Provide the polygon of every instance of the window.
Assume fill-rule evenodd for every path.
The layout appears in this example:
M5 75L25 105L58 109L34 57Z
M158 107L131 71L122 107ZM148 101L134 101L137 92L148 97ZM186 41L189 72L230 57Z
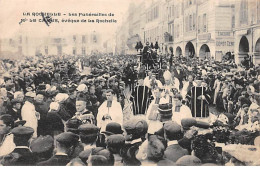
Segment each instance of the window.
M207 32L207 21L206 18L207 20L206 15L207 14L203 14L203 32Z
M171 14L172 10L170 9L173 7L169 7L169 18L171 18Z
M192 31L192 15L190 15L189 18L189 31Z
M246 0L242 0L241 2L240 9L241 13L240 11L240 25L247 24L248 24L248 1Z
M76 47L73 47L73 55L76 55Z
M170 17L174 17L174 11L175 13L174 8L174 6L172 6L171 10L172 8L172 16ZM176 14L175 15L177 18ZM178 14L177 13L177 15L178 15Z
M73 35L73 40L75 43L76 39L76 35Z
M260 1L258 0L257 3L257 23L260 23Z
M19 46L18 49L18 51L21 55L22 53L22 46Z
M186 16L185 19L185 25L186 23L185 29L187 33L188 31L189 26L189 22L188 18L190 17Z
M86 36L84 34L82 37L82 43L86 43Z
M200 33L201 25L200 15L199 17L198 15L198 33Z
M48 55L48 46L45 46L45 54Z
M196 16L194 12L193 14L193 30L195 30L196 26Z
M179 33L180 28L179 30L179 25L177 25L177 39L179 36L180 31Z
M85 55L86 53L85 47L82 47L82 55Z
M235 28L235 16L233 14L232 19L232 28Z

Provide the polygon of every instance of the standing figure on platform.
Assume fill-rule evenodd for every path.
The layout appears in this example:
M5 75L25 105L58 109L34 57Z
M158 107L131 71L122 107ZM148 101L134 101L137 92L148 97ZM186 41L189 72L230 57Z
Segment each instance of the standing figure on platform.
M196 81L197 86L192 87L190 91L187 93L186 98L188 100L191 110L193 118L194 117L208 117L209 115L209 110L208 106L210 102L210 96L207 91L206 88L201 85L202 83L202 78L197 76Z

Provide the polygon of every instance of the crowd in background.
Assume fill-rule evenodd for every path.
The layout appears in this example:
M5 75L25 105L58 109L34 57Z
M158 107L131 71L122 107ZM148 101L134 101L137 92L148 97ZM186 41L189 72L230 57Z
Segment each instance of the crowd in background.
M231 59L226 58L219 62L212 59L187 58L182 56L175 57L171 54L158 56L158 62L151 62L152 67L141 60L138 55L120 55L112 56L104 55L92 60L70 57L63 58L53 57L29 57L22 60L1 60L0 103L0 165L38 165L59 166L114 165L118 166L131 165L248 165L225 153L220 146L241 144L259 146L260 98L259 91L260 73L260 66L249 64L244 60L238 65ZM259 159L250 165L260 165Z

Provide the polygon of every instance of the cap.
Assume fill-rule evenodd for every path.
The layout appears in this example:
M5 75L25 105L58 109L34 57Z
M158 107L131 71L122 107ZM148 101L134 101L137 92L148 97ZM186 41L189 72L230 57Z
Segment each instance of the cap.
M103 133L109 135L118 134L122 134L123 132L122 128L121 130L121 125L120 124L115 122L110 122L112 123L108 123L106 126L106 130L101 133Z
M0 120L2 120L5 124L9 124L14 123L14 120L12 116L8 114L5 114L0 116Z
M79 126L78 130L79 130L80 135L89 136L97 136L99 133L99 128L93 124L84 124L80 126Z
M182 157L177 160L176 163L177 166L196 166L201 165L201 160L195 156L190 155L186 155Z
M159 104L158 110L160 114L161 119L160 117L160 119L162 122L171 120L172 118L172 105L171 103L168 103L164 104Z
M141 119L134 118L128 121L124 124L124 129L126 130L127 134L138 134L142 135L147 133L148 127L148 125L146 121Z
M92 153L92 149L86 149L88 150L83 150L85 151L80 152L79 157L82 161L86 163L86 162L91 154Z
M125 139L123 135L119 134L115 134L115 135L108 136L107 139L107 146L110 147L118 147L116 146L121 147L125 144Z
M27 97L35 98L36 97L36 93L35 93L31 91L28 92L24 95Z
M186 118L181 120L181 124L184 130L185 129L186 130L195 125L196 125L197 121L193 118Z
M182 132L181 128L182 127L175 122L173 121L167 121L164 125L164 129L167 136L179 134Z
M78 142L79 138L79 136L71 132L66 132L62 133L58 135L57 134L56 141L62 144L71 145L76 144Z
M66 123L66 127L71 128L77 128L77 130L79 126L83 124L82 123L81 120L80 120L76 118L72 118L74 119L69 119Z
M102 155L92 155L90 158L90 159L92 166L107 166L108 161L107 158Z
M165 104L159 104L158 110L160 114L161 119L160 119L162 122L171 120L172 118L172 105L171 103L167 103Z
M9 90L13 88L15 86L14 83L7 83L5 86L6 89Z
M200 121L196 121L198 122L194 125L199 128L208 129L210 126L210 124L206 122Z
M65 93L58 93L55 98L55 102L59 102L57 103L63 102L69 98L69 95Z
M59 104L58 102L52 102L50 105L49 112L53 110L56 111L58 110L60 105Z
M24 125L26 122L26 120L18 120L20 121L16 121L14 124L14 127L24 126Z
M87 88L88 87L84 84L81 84L77 87L77 91L82 92L86 90Z
M32 141L30 145L30 149L31 149L33 153L43 153L54 149L54 139L49 135L45 136L41 136Z
M113 155L109 150L105 149L101 149L97 148L100 150L94 151L96 150L92 151L93 156L94 155L99 155L104 156L107 160L107 164L105 164L111 166L112 165L113 167L114 163L114 156Z
M30 127L22 126L18 126L20 127L14 127L16 128L12 129L11 133L12 133L16 136L26 136L27 135L28 136L33 134L34 133L34 129Z

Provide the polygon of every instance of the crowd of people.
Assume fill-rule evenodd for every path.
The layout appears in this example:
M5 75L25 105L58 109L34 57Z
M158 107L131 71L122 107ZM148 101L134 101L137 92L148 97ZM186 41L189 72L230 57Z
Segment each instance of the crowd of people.
M104 55L94 62L90 62L90 67L85 67L82 58L67 57L63 58L55 57L28 57L22 60L2 60L2 68L0 85L0 165L9 166L131 166L218 165L260 165L259 159L250 163L243 162L223 150L226 145L251 145L259 148L253 151L258 152L260 145L259 128L260 116L260 97L259 93L260 65L253 65L249 67L238 65L229 60L218 62L212 59L187 58L182 56L174 57L173 54L161 56L159 62L151 62L152 68L135 55L120 55L112 56Z

